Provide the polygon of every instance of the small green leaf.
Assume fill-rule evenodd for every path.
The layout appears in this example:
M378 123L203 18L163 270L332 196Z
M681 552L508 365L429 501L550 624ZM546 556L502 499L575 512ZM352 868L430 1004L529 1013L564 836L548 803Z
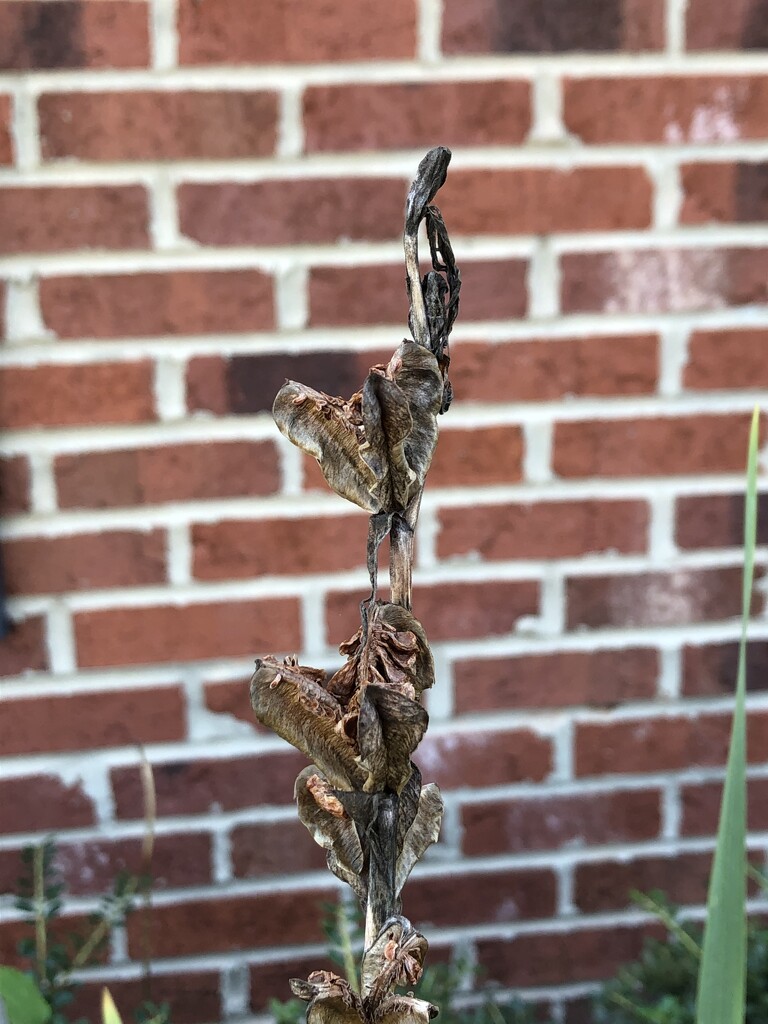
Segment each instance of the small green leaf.
M50 1009L32 977L16 969L3 966L0 970L0 998L4 1002L9 1024L46 1024L50 1017Z
M121 1018L108 989L104 988L102 991L102 1024L122 1024Z

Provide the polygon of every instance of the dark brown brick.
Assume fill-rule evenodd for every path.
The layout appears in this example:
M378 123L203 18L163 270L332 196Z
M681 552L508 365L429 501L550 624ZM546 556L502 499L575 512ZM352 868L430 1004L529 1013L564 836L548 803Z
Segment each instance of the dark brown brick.
M46 642L46 632L45 619L41 616L34 616L24 619L12 620L9 631L0 641L0 677L16 676L27 672L44 671L49 668L49 659Z
M213 441L123 450L62 455L55 458L55 473L60 508L94 507L104 508L253 495L272 494L279 488L280 476L276 450L271 441Z
M474 658L458 661L454 666L455 709L460 714L531 707L540 708L554 708L583 705L606 707L630 701L651 700L655 695L658 672L658 654L653 648L631 648L616 650L590 651L573 651L502 658Z
M300 646L299 602L291 598L278 598L270 601L248 600L192 604L183 606L167 605L121 608L76 613L74 625L78 662L81 667L100 667L225 657L245 657L264 650L297 650Z
M713 696L732 695L735 690L738 667L739 643L718 643L699 646L688 645L683 648L683 693L687 696ZM748 691L762 691L768 688L768 640L752 640L747 644L746 665L746 683Z
M395 178L314 178L302 180L184 184L178 190L181 233L195 241L214 246L286 245L368 240L381 241L398 239L402 232L405 181Z
M166 581L166 534L162 529L143 533L125 530L57 537L31 537L7 539L3 546L3 561L7 593L14 595L43 594L92 589L160 584Z
M678 498L676 504L676 543L683 549L742 547L744 543L744 515L745 505L743 493L735 494L699 495ZM758 496L757 544L768 544L768 492Z
M5 516L19 514L29 511L30 507L30 473L29 462L24 455L0 457L0 514Z
M713 835L717 832L723 784L715 782L708 783L685 785L681 787L681 800L682 810L681 833L686 836L695 835ZM768 828L768 779L764 778L748 779L747 804L748 826L750 831L765 832Z
M42 154L45 160L125 161L239 159L272 156L275 147L277 128L277 95L271 92L234 90L156 91L133 90L125 92L45 93L38 100Z
M218 971L196 971L189 973L174 968L173 973L161 973L153 969L151 980L151 991L153 1000L160 1005L168 1003L173 1024L204 1024L221 1019L222 1010L220 993L222 982ZM108 974L99 976L98 981L83 984L76 991L71 1010L74 1019L100 1020L102 991L106 984L119 1008L139 1007L145 999L147 986L144 978L110 978Z
M580 841L589 846L642 841L657 838L661 827L661 792L656 789L632 790L550 796L541 795L533 799L516 798L464 804L461 813L463 834L462 847L466 856L484 856L563 848Z
M513 4L501 4L488 0L475 0L469 3L458 0L446 0L443 22L443 47L446 53L536 53L578 51L635 51L664 49L664 6L661 0L590 0L576 8L566 0L520 0Z
M737 0L726 8L713 0L689 0L686 10L686 41L688 50L751 50L768 48L768 8L764 0Z
M10 96L0 94L0 164L8 165L13 163L14 155L14 150L11 127L12 113L12 100Z
M148 3L133 0L112 0L108 4L97 0L59 0L55 3L38 0L6 0L0 6L0 68L7 70L86 68L127 68L148 66L150 58Z
M403 895L403 911L410 919L435 928L509 922L534 918L546 918L554 915L556 904L556 881L553 871L546 869L508 869L468 873L453 866L451 870L439 876L426 878L418 876L411 880Z
M176 271L79 277L47 277L40 281L40 299L45 325L63 339L89 338L104 339L189 334L203 334L270 330L274 325L272 279L256 270L222 270L218 271Z
M67 784L55 775L15 776L0 780L0 805L4 811L0 818L0 833L23 833L84 827L95 823L95 813L91 800L86 794L80 783Z
M574 904L582 913L597 913L622 909L634 905L631 894L635 892L648 893L661 890L675 904L698 904L706 901L712 856L708 853L683 853L683 854L650 856L618 861L592 861L576 866L574 882Z

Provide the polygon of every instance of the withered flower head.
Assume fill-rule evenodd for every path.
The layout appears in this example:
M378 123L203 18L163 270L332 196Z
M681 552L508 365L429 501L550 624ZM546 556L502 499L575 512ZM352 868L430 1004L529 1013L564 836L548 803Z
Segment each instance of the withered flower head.
M377 1005L396 987L416 984L421 976L428 947L426 939L412 927L409 920L401 916L393 916L387 921L363 956L361 973L362 989L369 1005Z
M290 380L279 391L273 406L273 416L281 432L300 448L316 458L328 484L335 492L373 514L403 510L423 486L437 440L437 419L443 399L443 381L436 357L430 350L410 341L404 341L386 366L372 367L361 390L346 402Z

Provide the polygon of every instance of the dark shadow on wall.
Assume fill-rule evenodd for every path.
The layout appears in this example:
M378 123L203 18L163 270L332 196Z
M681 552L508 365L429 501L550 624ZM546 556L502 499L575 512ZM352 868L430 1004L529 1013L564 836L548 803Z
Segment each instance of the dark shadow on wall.
M752 163L740 162L737 166L734 201L735 213L734 220L738 223L768 220L768 163ZM761 4L765 7L766 15L768 19L768 0Z
M61 0L56 3L42 3L26 5L19 23L19 30L0 36L0 68L8 70L21 70L29 68L69 68L82 66L84 57L82 45L83 31L81 4L76 0Z

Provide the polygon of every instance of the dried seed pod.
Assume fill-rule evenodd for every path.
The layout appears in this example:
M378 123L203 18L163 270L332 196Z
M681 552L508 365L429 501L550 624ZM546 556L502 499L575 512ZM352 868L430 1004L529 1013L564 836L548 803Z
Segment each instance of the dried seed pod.
M428 947L427 940L412 927L409 920L401 916L393 916L387 921L363 956L361 968L361 983L367 1011L371 1013L396 986L415 985L421 976Z
M347 981L332 972L326 971L316 971L311 974L306 982L300 979L290 979L291 990L299 998L310 1002L307 1011L307 1024L368 1024L363 1012L362 1003Z

